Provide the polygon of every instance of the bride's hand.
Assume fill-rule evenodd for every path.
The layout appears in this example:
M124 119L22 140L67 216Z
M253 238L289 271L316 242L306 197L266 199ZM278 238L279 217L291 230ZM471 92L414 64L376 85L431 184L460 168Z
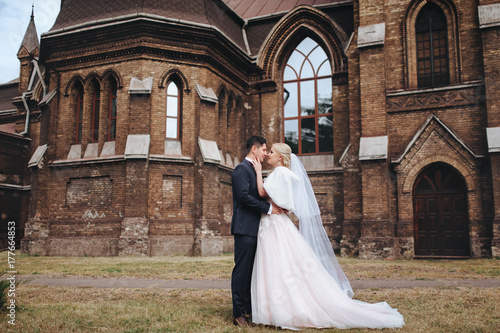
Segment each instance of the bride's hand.
M252 164L256 173L260 173L262 170L262 165L259 159L258 158L254 158L253 160L252 158Z

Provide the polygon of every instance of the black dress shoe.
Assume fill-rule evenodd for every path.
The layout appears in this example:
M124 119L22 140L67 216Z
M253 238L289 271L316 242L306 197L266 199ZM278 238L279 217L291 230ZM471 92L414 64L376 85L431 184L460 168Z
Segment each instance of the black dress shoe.
M250 323L248 322L247 318L242 316L243 317L234 318L233 320L233 324L239 327L250 327Z

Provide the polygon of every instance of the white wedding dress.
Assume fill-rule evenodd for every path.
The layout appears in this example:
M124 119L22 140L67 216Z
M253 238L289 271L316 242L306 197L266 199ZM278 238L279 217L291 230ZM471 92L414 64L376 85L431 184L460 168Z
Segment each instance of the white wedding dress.
M308 243L286 214L279 215L263 215L260 222L257 247L252 277L251 293L252 305L252 319L254 323L269 325L295 330L303 328L326 328L330 327L343 328L357 327L364 328L390 328L401 327L405 324L402 315L385 302L371 304L351 299L349 294L329 272ZM270 198L279 206L294 211L293 194L293 183L299 181L299 177L286 167L276 167L265 181L264 186Z

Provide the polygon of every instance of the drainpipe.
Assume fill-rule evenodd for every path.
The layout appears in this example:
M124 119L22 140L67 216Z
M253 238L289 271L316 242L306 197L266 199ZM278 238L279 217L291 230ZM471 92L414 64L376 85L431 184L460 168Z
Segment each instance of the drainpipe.
M47 93L47 87L43 79L43 77L40 68L38 64L38 60L39 59L35 58L34 59L32 62L34 66L35 71L38 75L43 88L43 94L44 98ZM29 90L33 89L32 88L32 85L34 81L34 74L32 77L32 81L30 85Z
M245 46L246 50L249 56L250 54L251 56L251 50L248 42L246 29L248 24L248 20L245 20L242 29L242 33Z
M25 128L23 132L19 133L21 135L26 135L28 132L29 125L30 111L31 111L27 102L27 97L28 95L32 95L32 88L36 75L38 74L41 83L43 87L43 94L44 98L47 93L47 87L44 81L38 64L38 60L35 58L32 62L34 66L34 70L31 76L27 91L22 94L22 98L23 104L26 110L26 113Z
M19 133L21 135L25 135L28 133L29 121L30 113L30 109L28 105L26 100L26 96L32 92L27 91L29 92L24 92L22 95L22 100L26 110L26 117L25 124L25 128L23 132Z

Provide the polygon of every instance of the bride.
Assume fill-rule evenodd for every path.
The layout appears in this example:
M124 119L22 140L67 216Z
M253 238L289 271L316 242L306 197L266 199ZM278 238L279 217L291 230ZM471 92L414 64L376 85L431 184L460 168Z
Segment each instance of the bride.
M276 215L263 215L260 224L251 285L252 317L254 323L269 325L295 330L308 327L315 328L349 328L353 327L368 328L390 328L401 327L405 324L402 315L385 302L371 304L352 299L352 289L337 261L321 221L319 209L309 179L300 161L291 151L290 147L283 143L276 143L271 147L268 162L274 169L263 183L261 162L254 159L253 164L256 171L260 197L267 197L277 205L295 214L299 219L300 232L286 214Z

